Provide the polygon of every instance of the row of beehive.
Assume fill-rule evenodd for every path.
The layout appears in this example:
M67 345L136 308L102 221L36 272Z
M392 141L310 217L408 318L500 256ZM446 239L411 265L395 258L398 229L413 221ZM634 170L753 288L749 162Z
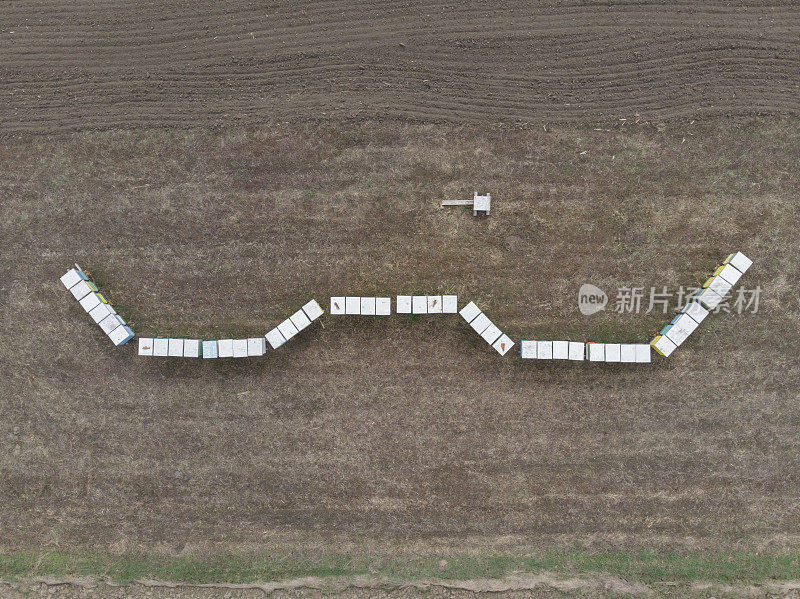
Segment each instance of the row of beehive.
M267 342L275 350L306 328L323 314L323 310L315 300L311 300L296 312L262 337L242 339L231 339L209 340L174 338L139 338L139 355L160 357L207 358L240 358L261 356L265 354Z
M330 298L330 314L335 315L353 315L386 316L391 315L391 297L336 296ZM396 300L396 314L430 314L457 313L457 295L449 295L415 296L408 295L397 295Z
M697 329L700 324L708 315L710 311L716 309L733 287L752 264L751 260L741 252L736 252L728 255L724 261L705 282L700 290L693 295L682 309L654 338L650 343L653 349L664 357L668 357Z
M584 361L616 363L651 363L651 357L649 344L591 343L564 341L552 341L522 340L520 344L522 358L527 359Z
M134 337L134 333L121 316L117 314L113 307L99 291L97 287L76 263L75 267L67 271L60 279L62 283L101 329L117 347L124 344Z
M515 343L497 327L477 306L474 302L469 302L459 313L470 326L474 330L501 355L505 355Z

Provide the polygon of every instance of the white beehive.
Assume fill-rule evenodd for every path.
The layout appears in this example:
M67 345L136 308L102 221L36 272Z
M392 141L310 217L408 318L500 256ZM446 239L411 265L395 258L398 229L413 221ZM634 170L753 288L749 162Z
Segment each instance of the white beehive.
M501 330L494 324L490 324L481 334L482 338L491 345L499 338L502 334Z
M106 318L99 322L98 324L103 332L108 335L115 329L119 326L123 326L126 324L123 319L116 314L109 314Z
M442 303L443 313L454 314L458 312L457 303L457 295L442 295Z
M707 283L707 288L712 290L721 297L724 297L731 289L732 285L726 280L719 276L715 276Z
M301 309L289 317L292 323L299 332L307 327L311 324L311 320L306 316L305 312Z
M283 336L287 341L299 332L297 329L288 317L286 320L279 324L277 328Z
M709 313L707 309L698 302L692 301L687 303L681 311L686 314L694 320L699 324L707 317Z
M407 295L398 295L396 299L396 309L398 314L412 314L412 297Z
M537 342L530 340L522 340L520 343L520 354L523 359L537 359Z
M104 319L110 315L116 314L110 304L100 302L91 309L90 309L88 313L95 323L100 323ZM125 324L124 322L121 324Z
M211 340L209 341L203 341L202 346L202 357L205 359L213 359L218 357L218 346L216 340Z
M605 344L601 343L588 343L587 346L588 360L594 362L601 362L605 361Z
M345 314L345 297L331 297L330 310L331 315L340 315Z
M513 347L514 343L507 335L503 334L500 338L495 341L493 345L494 349L501 355L504 355Z
M153 356L153 338L144 338L140 337L139 340L138 355L143 356Z
M537 341L537 359L544 359L549 360L553 358L553 341Z
M218 358L231 358L234 356L233 347L233 343L234 343L232 339L222 339L217 341L218 349Z
M658 335L651 341L650 346L662 356L667 357L678 347L669 339L663 335Z
M273 349L276 349L284 344L286 340L281 333L277 327L267 333L265 336L266 341L268 342Z
M481 314L481 310L473 302L469 302L466 306L463 307L459 313L469 324L477 317Z
M376 304L375 297L360 297L360 315L375 315L376 309Z
M184 351L183 356L187 358L196 358L200 357L200 339L184 339Z
M752 264L752 260L751 260L745 255L741 252L735 252L727 257L725 261L726 264L730 264L742 273L746 272Z
M83 298L88 294L92 292L98 292L97 288L91 283L85 280L81 280L81 281L74 285L69 289L75 299L80 301Z
M731 265L730 264L726 264L717 269L716 274L732 285L734 285L738 282L741 277L743 273Z
M633 344L620 344L620 361L623 363L635 363L636 359L636 352L635 348Z
M621 344L615 343L607 343L604 348L605 358L605 362L617 363L621 361Z
M114 329L108 336L113 343L117 346L122 345L126 343L135 336L133 332L129 327L125 325L121 325Z
M153 340L153 355L157 357L164 357L168 356L169 343L168 339L162 338L157 338Z
M427 314L427 296L413 296L412 301L412 314Z
M69 289L78 283L86 278L78 270L73 268L66 272L60 279L63 285L68 289Z
M568 359L569 355L569 341L553 341L553 352L552 357L554 360L558 360L562 359L564 360Z
M302 307L303 312L304 312L310 321L313 321L320 317L323 313L323 310L316 300L312 299Z
M170 338L168 341L168 357L183 357L184 345L184 339Z
M247 357L259 356L263 356L266 352L266 339L263 337L259 337L255 338L247 338Z
M232 341L233 358L243 358L247 357L248 353L248 344L247 339L236 339Z
M382 316L386 316L391 314L391 298L387 297L377 297L376 300L376 315Z
M482 334L492 323L488 317L485 314L481 313L469 324L478 334Z
M427 313L432 314L436 314L443 313L442 296L427 296Z
M349 296L345 298L345 315L360 315L360 297L356 296Z
M707 288L703 288L696 296L696 299L705 307L710 311L715 309L724 299L711 289Z
M97 293L90 292L90 293L83 297L79 302L82 308L88 313L94 308L101 303L101 299Z
M491 194L480 195L475 191L473 197L473 215L477 216L479 212L483 212L484 214L488 216L490 212L491 198Z
M634 344L635 352L635 363L651 363L651 348L649 344Z
M569 342L568 353L569 360L578 361L583 361L585 352L585 344L581 342Z

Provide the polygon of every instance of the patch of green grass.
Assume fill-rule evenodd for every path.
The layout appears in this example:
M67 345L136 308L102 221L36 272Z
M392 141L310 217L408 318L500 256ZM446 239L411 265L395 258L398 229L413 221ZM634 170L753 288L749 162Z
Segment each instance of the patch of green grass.
M289 554L276 555L259 553L200 556L161 557L128 554L120 556L52 552L40 554L32 553L0 554L0 577L11 580L39 576L59 578L72 577L92 577L126 583L141 579L151 579L188 583L210 583L219 582L240 583L273 581L309 576L325 578L369 575L399 580L499 578L513 572L549 572L566 576L601 573L643 583L707 581L721 583L755 583L771 580L800 579L800 553L714 552L687 552L665 553L644 551L594 552L583 550L564 550L519 556L506 554L474 555L432 555L406 558L382 555L325 553L313 555Z

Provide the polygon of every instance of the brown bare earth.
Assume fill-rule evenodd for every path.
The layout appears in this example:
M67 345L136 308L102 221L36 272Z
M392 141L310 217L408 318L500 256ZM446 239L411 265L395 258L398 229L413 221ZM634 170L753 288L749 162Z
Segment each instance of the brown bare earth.
M0 522L3 544L14 547L181 550L248 547L388 547L403 548L555 547L575 542L594 547L798 547L798 423L798 204L800 124L795 118L604 130L573 128L510 132L487 128L421 125L280 126L237 132L108 132L8 138L0 156L3 216L0 430ZM115 350L57 280L74 259L89 270L138 333L217 338L263 334L312 296L326 304L329 295L451 291L475 301L512 337L644 341L670 317L660 313L579 315L576 299L579 285L590 280L613 295L620 286L698 285L728 251L741 248L756 261L741 283L764 288L759 314L714 314L674 357L642 367L524 363L514 351L502 359L456 316L373 319L328 317L280 350L244 362L138 359L133 344ZM489 219L474 219L466 209L439 209L440 198L468 196L476 184L492 191L495 205Z
M176 127L258 124L278 120L363 119L367 118L464 123L615 122L620 118L657 120L716 115L797 114L800 108L800 10L793 2L553 2L357 2L338 0L314 2L105 2L42 0L0 2L0 130L41 132L120 127Z

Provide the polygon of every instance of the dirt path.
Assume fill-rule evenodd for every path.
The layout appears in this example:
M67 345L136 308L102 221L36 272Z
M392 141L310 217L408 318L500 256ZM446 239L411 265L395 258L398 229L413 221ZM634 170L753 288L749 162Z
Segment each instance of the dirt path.
M343 0L258 4L245 1L186 3L183 10L174 3L42 1L0 3L0 130L44 132L95 128L253 124L275 119L380 118L458 122L609 122L624 118L665 119L687 116L800 112L800 7L760 3L678 2L666 6L643 3L558 3L554 6L514 1L501 4L421 2L412 5L389 2L356 3Z

